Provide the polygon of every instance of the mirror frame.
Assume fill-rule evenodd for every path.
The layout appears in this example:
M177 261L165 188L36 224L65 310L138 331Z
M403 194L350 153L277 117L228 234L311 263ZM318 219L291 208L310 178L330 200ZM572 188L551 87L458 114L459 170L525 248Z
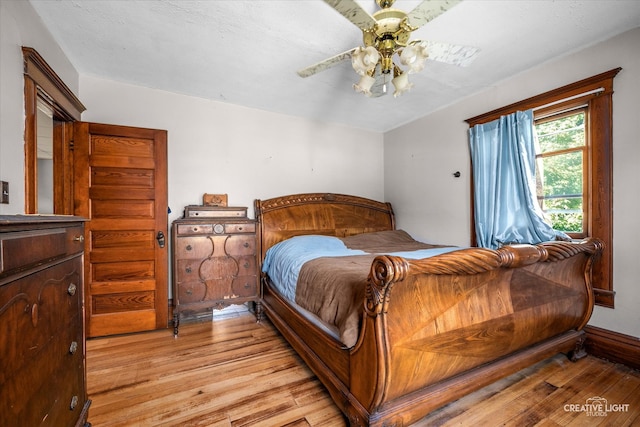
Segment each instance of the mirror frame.
M25 140L25 214L38 214L37 187L37 104L39 99L51 107L56 120L61 121L62 125L54 129L54 155L54 214L73 214L73 199L72 195L73 183L73 168L64 165L72 165L72 122L81 120L81 114L86 108L34 48L22 47L24 67Z

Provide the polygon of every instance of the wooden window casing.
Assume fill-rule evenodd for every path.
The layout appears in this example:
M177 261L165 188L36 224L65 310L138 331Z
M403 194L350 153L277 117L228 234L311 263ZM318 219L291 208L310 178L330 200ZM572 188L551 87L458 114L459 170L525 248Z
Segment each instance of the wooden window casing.
M613 157L612 134L613 116L612 111L613 79L622 69L617 68L486 113L466 120L470 127L489 122L516 111L534 110L534 119L546 117L566 111L582 107L586 110L587 159L585 167L588 178L586 195L589 200L584 200L587 212L586 236L600 238L605 244L605 249L601 257L593 266L592 277L596 304L614 309L613 268L612 250L613 234ZM474 203L472 193L471 198L472 221L471 228L472 233L471 240L475 244Z

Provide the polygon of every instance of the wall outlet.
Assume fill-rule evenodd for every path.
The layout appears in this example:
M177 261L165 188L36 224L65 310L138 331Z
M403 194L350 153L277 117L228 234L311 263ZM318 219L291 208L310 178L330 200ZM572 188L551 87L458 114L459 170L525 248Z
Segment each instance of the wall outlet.
M5 181L0 181L0 203L5 204L9 204L9 183Z

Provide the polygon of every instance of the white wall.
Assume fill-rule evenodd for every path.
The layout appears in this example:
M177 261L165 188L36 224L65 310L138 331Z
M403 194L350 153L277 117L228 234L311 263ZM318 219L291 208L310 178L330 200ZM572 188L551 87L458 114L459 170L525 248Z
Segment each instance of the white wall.
M613 143L614 159L614 230L613 247L615 310L597 307L589 324L640 338L640 265L637 244L640 239L640 225L637 219L640 208L640 175L637 168L640 163L640 109L638 105L640 92L640 27L604 42L515 76L461 102L385 134L385 198L395 206L398 226L427 241L465 245L469 244L470 228L470 214L469 155L466 119L617 67L623 68L614 81ZM458 170L463 174L461 178L453 178L452 173Z
M383 200L383 134L312 121L218 102L120 83L84 75L80 79L80 98L88 110L81 117L85 121L168 130L168 164L170 220L181 217L185 205L201 204L203 193L228 193L230 206L249 206L249 215L253 217L253 200L304 192L328 192L352 194Z
M0 204L0 214L11 214L24 213L24 94L22 46L33 47L47 61L70 89L77 95L78 91L78 73L53 39L30 4L26 0L10 1L0 0L0 180L8 181L10 186L10 204Z

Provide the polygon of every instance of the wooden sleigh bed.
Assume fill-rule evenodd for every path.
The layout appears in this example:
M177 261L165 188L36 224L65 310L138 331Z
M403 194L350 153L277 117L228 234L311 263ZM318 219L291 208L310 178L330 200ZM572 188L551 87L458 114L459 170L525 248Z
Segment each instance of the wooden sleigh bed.
M355 345L349 346L274 290L271 278L263 273L263 309L267 316L325 386L352 426L408 426L436 409L490 383L558 353L566 353L573 361L583 356L584 327L592 314L594 300L590 280L591 264L602 249L602 244L597 238L578 242L548 242L536 245L513 245L494 250L475 248L462 249L424 259L411 259L390 255L375 255L368 270ZM260 255L263 263L269 248L293 236L318 235L343 237L396 229L391 204L353 196L334 194L299 194L254 202L259 227Z

